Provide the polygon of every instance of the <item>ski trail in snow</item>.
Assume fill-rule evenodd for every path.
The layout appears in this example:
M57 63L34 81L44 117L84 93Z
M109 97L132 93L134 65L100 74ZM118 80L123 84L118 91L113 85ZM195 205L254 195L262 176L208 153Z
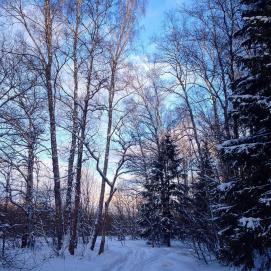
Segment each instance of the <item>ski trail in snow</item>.
M150 257L144 248L135 248L131 251L133 252L129 254L130 258L126 258L125 260L126 261L122 263L121 268L123 269L117 269L120 270L139 271L144 271L146 266L148 270L149 263L150 264L158 259L157 255L154 255Z
M113 262L112 263L110 270L110 271L114 271L125 270L124 268L123 270L123 265L129 261L132 257L133 251L131 248L127 248L127 249L122 251L125 253L120 254L120 256ZM108 271L108 267L103 270L104 271Z
M159 256L157 255L152 255L152 253L147 251L153 249L149 247L146 248L135 246L132 247L125 245L124 246L119 248L118 253L119 251L119 255L118 258L114 260L111 264L110 271L140 271L149 270L148 267L152 262L156 261ZM104 271L108 271L108 267L104 269L102 270Z
M33 271L91 271L89 270L98 271L226 271L235 270L222 266L217 263L211 263L210 265L206 265L195 258L193 252L180 241L174 241L172 248L162 247L158 248L158 247L153 248L146 245L146 242L142 240L136 240L134 241L128 240L123 244L116 240L107 240L107 247L105 253L102 255L98 256L96 250L94 251L86 250L83 255L78 248L77 255L73 256L69 255L67 251L63 257L50 257L51 250L44 245L36 256L36 259L28 249L23 262L28 266L31 266L35 263L41 263L33 267ZM10 269L10 271L15 271L18 269ZM46 261L43 260L47 254ZM0 271L7 271L3 270L0 266ZM34 262L30 262L33 257Z
M141 246L137 245L132 246L126 245L118 250L119 254L121 254L115 262L111 266L110 271L143 271L170 270L175 270L176 260L183 271L198 271L203 270L202 267L198 267L193 257L193 261L191 261L191 254L187 251L182 251L176 258L176 251L172 248L161 248L143 247L141 243ZM109 269L105 269L102 271L106 271Z

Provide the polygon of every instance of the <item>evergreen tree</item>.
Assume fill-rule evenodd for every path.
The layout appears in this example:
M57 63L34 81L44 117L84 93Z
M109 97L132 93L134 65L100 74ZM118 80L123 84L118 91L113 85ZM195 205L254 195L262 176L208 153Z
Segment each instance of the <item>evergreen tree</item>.
M216 253L218 246L217 227L214 215L214 209L218 199L217 187L218 183L214 170L215 166L215 162L213 160L209 151L207 143L205 142L202 148L202 160L199 164L198 177L196 182L191 185L191 196L192 194L191 212L190 217L193 216L194 222L189 224L194 226L189 227L190 235L193 239L194 243L204 244L210 252Z
M180 160L177 156L177 148L170 136L167 134L162 139L158 147L157 154L151 159L149 176L144 186L144 192L142 193L145 203L141 206L139 223L142 228L142 236L149 239L152 245L163 243L162 244L169 246L172 233L174 229L175 222L173 218L173 213L175 209L175 204L174 195L176 195L177 184L177 180L180 170Z
M237 34L238 38L242 38L244 51L238 60L243 72L239 79L235 82L231 99L233 107L232 116L239 124L239 131L242 135L241 137L223 142L221 150L226 161L230 163L234 173L234 178L227 183L220 185L221 196L223 200L220 210L220 224L221 228L220 235L223 246L221 252L222 259L235 265L242 265L245 271L255 267L259 270L269 270L270 266L271 230L271 107L271 0L243 0L244 8L242 16L244 23L243 27ZM262 260L261 266L255 266L255 260L259 256Z

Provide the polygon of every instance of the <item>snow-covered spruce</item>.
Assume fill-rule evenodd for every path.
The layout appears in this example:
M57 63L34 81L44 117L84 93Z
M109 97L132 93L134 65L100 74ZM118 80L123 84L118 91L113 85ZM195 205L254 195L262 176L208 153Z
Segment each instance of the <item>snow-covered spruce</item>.
M223 261L237 265L242 265L244 270L248 270L256 266L255 255L261 255L262 261L257 263L257 270L270 270L271 266L270 252L271 244L271 209L269 205L271 196L271 65L271 2L263 0L243 0L244 7L243 14L243 27L235 36L242 39L243 52L239 57L239 64L242 68L242 73L236 81L231 99L233 107L231 114L232 118L238 123L240 137L226 141L220 147L221 153L232 169L232 178L226 183L219 186L221 203L218 213L220 227L221 249L221 257Z
M176 199L174 196L179 192L178 181L178 177L180 173L180 162L177 155L177 149L169 134L166 134L161 140L161 142L156 154L151 158L151 166L148 177L144 185L144 190L142 194L144 201L141 207L139 215L139 224L141 227L141 235L149 240L149 241L153 246L163 244L167 246L171 245L171 241L172 234L176 225L173 213L177 211L176 204Z

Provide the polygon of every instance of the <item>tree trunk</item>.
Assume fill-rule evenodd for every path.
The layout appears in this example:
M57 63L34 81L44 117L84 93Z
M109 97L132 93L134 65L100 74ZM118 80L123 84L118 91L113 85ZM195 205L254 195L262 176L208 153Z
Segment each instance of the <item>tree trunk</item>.
M45 37L47 48L47 52L48 62L45 67L45 75L47 92L48 102L49 119L50 127L50 138L52 158L52 163L54 179L54 185L55 207L55 225L57 241L57 250L61 250L63 239L63 232L62 209L62 204L60 186L60 176L58 158L58 154L56 134L55 108L55 104L53 92L52 79L52 24L51 13L50 0L45 0L44 10L45 22Z
M8 170L6 178L5 191L5 195L4 212L4 222L7 224L8 211L9 197L10 179L11 175L11 167L8 167ZM2 236L2 246L1 255L4 259L5 255L6 239L7 236L6 231L8 231L4 228Z
M185 96L185 100L189 113L192 126L194 137L197 146L199 157L200 166L202 166L203 162L202 152L201 149L201 145L200 143L198 134L195 120L193 112L189 99L186 88L184 87L183 86L183 91ZM179 81L182 86L182 83L180 79L179 80Z
M99 200L97 215L95 222L94 229L94 230L91 243L91 250L95 250L94 249L97 239L99 232L99 227L101 223L102 217L103 205L104 201L105 187L105 181L103 180L102 179L101 188Z
M105 245L106 227L108 219L109 210L109 206L114 194L116 191L115 187L114 189L114 184L113 184L110 189L110 193L108 198L106 202L105 203L105 207L102 223L102 236L99 250L98 255L101 255L104 251Z
M88 96L85 102L83 121L80 140L78 151L77 167L76 176L75 197L74 208L72 218L71 234L69 246L69 251L71 255L74 255L74 251L76 247L77 243L77 235L78 217L80 205L81 189L81 177L82 167L83 153L85 137L85 131L87 115L88 107Z
M104 214L103 217L102 230L102 234L100 246L99 250L98 255L100 255L104 252L105 244L106 227L106 224L108 216L108 213L109 205L107 201L105 204Z
M63 234L62 211L62 204L60 188L60 175L59 171L58 154L57 145L56 134L56 130L55 115L54 106L53 95L50 81L49 79L48 86L48 106L49 110L50 128L51 145L52 157L52 161L54 180L54 185L55 207L55 222L57 241L57 250L60 250L62 246Z
M74 255L74 251L76 247L77 243L77 234L78 218L80 205L81 189L81 175L82 169L83 155L85 139L85 133L87 122L88 110L90 98L90 86L92 70L93 60L92 58L90 72L88 77L87 90L86 96L85 96L83 112L81 126L81 135L79 140L78 155L77 161L76 176L75 198L74 208L72 217L71 234L69 246L69 251L71 255Z
M26 196L25 200L26 206L26 227L25 232L22 237L22 242L21 246L22 248L29 247L33 247L34 243L33 232L33 217L34 213L33 206L33 180L34 160L34 148L33 144L29 144L28 149L28 166L27 173Z
M73 73L74 87L73 108L72 121L72 125L71 144L69 157L68 164L68 168L67 191L66 195L65 214L65 231L66 233L70 224L71 208L72 189L74 174L74 162L76 149L76 145L78 128L78 64L77 55L78 39L78 35L80 19L80 14L81 0L76 0L76 23L73 40L73 59L74 69Z
M77 235L78 217L80 205L81 187L81 174L82 168L83 148L84 144L82 140L79 145L78 151L77 168L76 180L75 193L75 197L74 208L72 217L71 234L69 246L69 251L71 255L74 255L74 251L77 245ZM82 129L82 135L81 139L84 140L83 137L86 129Z
M106 176L107 174L109 157L111 140L112 121L113 113L113 108L114 88L114 72L112 72L111 87L109 93L109 99L108 120L107 133L106 146L104 160L103 174ZM93 234L91 246L91 250L94 250L99 231L99 228L101 224L103 212L104 198L106 181L103 178L102 181L100 195L98 209L97 215L94 227L94 232Z
M163 174L162 172L160 177L161 183L161 194L162 214L162 219L171 217L170 216L169 203L170 198L169 197L169 181L167 177L166 178L167 173L167 169L168 167L167 162L164 162L163 168L164 172ZM169 247L171 246L170 237L171 239L171 225L164 225L162 234L163 236L163 244Z

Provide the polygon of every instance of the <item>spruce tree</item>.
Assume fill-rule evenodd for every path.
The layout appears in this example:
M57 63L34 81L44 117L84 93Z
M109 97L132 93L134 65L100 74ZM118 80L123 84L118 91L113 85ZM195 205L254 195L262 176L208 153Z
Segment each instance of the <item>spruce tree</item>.
M218 200L218 196L217 189L218 181L215 174L215 163L212 158L209 150L207 142L204 142L202 149L202 159L199 163L198 168L198 176L196 182L192 183L191 188L191 192L192 198L190 218L192 227L188 228L190 235L193 239L193 243L197 243L204 244L207 249L211 252L216 253L218 247L217 232L217 227L214 215L214 209L216 204Z
M221 149L224 158L231 165L234 175L229 182L220 186L221 196L223 200L220 210L220 223L221 229L220 233L222 245L221 256L224 261L233 263L235 265L242 265L244 270L249 270L255 266L258 270L270 270L271 228L271 113L271 0L243 0L243 27L237 34L237 38L242 38L243 51L239 58L239 64L242 69L242 74L234 84L231 100L233 106L232 117L239 125L240 137L224 142ZM262 259L260 266L256 266L255 258Z
M170 241L172 233L174 229L175 222L173 218L173 214L175 210L175 206L174 195L176 195L177 183L177 179L179 175L180 167L180 161L178 158L178 153L177 148L170 136L167 133L161 140L156 154L151 159L149 175L148 179L144 185L144 190L142 194L145 203L141 206L140 215L140 225L142 229L142 235L150 241L152 245L159 244L170 246Z

